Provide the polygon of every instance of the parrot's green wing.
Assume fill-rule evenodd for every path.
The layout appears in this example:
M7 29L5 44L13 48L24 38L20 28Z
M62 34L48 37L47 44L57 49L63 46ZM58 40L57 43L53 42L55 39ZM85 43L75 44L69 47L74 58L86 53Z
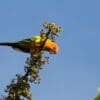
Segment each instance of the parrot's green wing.
M17 41L21 43L26 42L31 42L40 43L41 41L41 37L39 36L34 36L30 38L29 38L19 41Z
M29 38L19 41L15 42L12 44L11 44L13 48L17 50L26 52L30 52L34 50L38 47L41 46L41 37L39 36L34 36L30 38Z

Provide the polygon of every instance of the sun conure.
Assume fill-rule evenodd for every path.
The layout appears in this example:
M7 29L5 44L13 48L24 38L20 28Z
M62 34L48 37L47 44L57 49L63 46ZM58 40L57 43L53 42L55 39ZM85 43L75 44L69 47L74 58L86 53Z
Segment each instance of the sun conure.
M0 43L0 45L5 46L11 46L13 49L21 51L28 53L32 53L31 52L36 50L42 46L43 45L43 41L46 40L40 37L42 36L33 36L33 37L19 41L15 42L6 42ZM47 39L44 45L43 50L50 52L50 51L54 53L58 53L59 49L59 48L56 42L53 41L49 39Z

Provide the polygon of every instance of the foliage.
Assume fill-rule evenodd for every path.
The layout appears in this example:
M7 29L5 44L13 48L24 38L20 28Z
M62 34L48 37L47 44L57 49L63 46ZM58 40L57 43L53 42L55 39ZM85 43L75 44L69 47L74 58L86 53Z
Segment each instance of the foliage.
M30 55L30 56L31 57L27 58L26 63L26 65L24 69L25 70L25 74L23 75L16 74L18 75L16 75L16 79L13 79L10 84L10 85L7 86L5 92L9 93L7 94L9 95L5 97L1 100L24 100L22 99L32 100L32 93L30 91L30 83L32 83L39 84L40 82L40 78L39 73L45 63L48 63L49 59L49 57L47 56L45 56L45 52L43 48L45 43L47 39L51 39L51 40L55 41L55 36L59 36L59 32L62 31L61 27L58 26L53 23L44 23L43 25L47 30L47 32L44 32L43 28L40 32L40 35L44 36L42 37L44 38L45 35L45 39L43 39L42 43L42 46L36 50L31 52ZM51 51L47 51L50 52L52 54L53 54L55 53Z
M97 89L97 90L99 93L97 96L95 96L94 100L100 100L100 91L100 87L98 88Z
M94 100L100 100L100 94L98 94L95 98Z

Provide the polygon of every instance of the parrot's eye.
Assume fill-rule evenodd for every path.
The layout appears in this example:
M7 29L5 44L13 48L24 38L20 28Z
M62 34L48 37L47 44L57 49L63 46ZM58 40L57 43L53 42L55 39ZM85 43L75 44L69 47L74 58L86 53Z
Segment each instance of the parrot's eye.
M49 40L54 43L56 42L54 40Z
M56 48L57 47L52 48L55 50Z

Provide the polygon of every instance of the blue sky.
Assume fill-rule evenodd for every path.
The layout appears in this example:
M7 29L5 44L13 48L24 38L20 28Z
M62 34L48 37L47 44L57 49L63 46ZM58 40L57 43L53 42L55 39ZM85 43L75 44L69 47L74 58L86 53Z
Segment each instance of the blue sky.
M46 64L40 74L42 79L40 85L37 85L31 84L31 90L33 94L33 100L89 100L93 100L94 97L97 93L96 88L100 86L100 50L100 12L100 5L99 7L100 1L98 0L40 0L4 0L0 0L0 42L9 41L15 41L23 39L39 34L39 30L43 28L42 24L45 22L53 22L61 26L64 29L59 38L57 38L57 41L60 47L60 51L58 55L51 55L50 60L50 64ZM11 79L14 78L16 73L24 73L24 67L26 58L30 55L18 52L17 52L8 47L0 47L0 94L5 94L4 90L6 86L10 83Z

